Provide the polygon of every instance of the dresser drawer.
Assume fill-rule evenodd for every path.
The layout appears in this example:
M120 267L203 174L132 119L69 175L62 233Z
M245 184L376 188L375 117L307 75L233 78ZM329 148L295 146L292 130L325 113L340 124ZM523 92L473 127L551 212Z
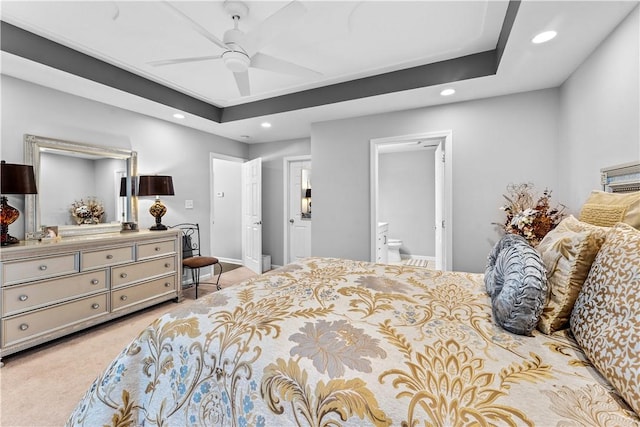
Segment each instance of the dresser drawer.
M138 244L137 247L137 259L140 260L146 259L163 255L172 254L176 252L176 243L175 239L173 240L163 241L157 242Z
M112 267L111 280L112 289L132 283L170 273L175 271L175 256L172 256L135 263L117 267Z
M7 262L2 264L2 285L24 282L47 278L78 272L78 258L77 253L69 253L69 254L33 259L28 259L15 262Z
M116 290L112 292L111 308L113 312L149 299L176 292L175 279L175 275L173 275L136 285Z
M2 319L2 343L3 347L67 326L98 316L107 314L107 294L102 294L83 299L32 312L6 319Z
M2 293L3 315L4 317L39 306L58 302L75 297L108 289L107 277L107 273L104 269L98 271L43 281L26 285L22 285L2 288Z
M108 266L130 262L134 261L134 256L133 245L128 246L106 249L95 251L83 251L81 254L81 265L83 271Z

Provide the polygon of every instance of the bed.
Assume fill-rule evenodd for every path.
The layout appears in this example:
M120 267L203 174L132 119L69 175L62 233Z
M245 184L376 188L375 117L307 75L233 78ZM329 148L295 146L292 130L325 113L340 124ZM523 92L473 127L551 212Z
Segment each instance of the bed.
M632 408L586 356L567 328L548 335L535 330L530 337L511 334L493 322L492 305L482 274L434 271L418 267L378 264L334 258L307 258L202 298L185 309L179 308L161 317L139 334L95 381L68 420L68 426L129 425L319 426L528 425L596 425L639 426L640 420Z

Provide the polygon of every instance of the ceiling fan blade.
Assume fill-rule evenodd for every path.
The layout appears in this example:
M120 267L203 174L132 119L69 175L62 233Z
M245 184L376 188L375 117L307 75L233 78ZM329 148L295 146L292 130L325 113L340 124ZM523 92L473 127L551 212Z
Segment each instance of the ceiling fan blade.
M258 27L246 33L242 41L242 47L249 56L251 57L280 33L288 28L304 15L307 11L305 7L298 1L295 0L280 9L260 23Z
M221 55L213 55L211 56L190 57L182 58L177 58L173 59L161 60L147 62L147 64L154 66L161 66L193 62L221 59Z
M196 31L209 40L215 44L223 49L227 50L227 46L219 39L203 27L181 11L167 1L165 0L160 2L175 14L175 15L179 17Z
M250 89L249 76L247 71L242 72L234 72L234 77L241 96L250 96Z
M323 75L318 72L305 67L264 54L258 53L251 58L250 66L253 67L285 74L304 77L318 77Z

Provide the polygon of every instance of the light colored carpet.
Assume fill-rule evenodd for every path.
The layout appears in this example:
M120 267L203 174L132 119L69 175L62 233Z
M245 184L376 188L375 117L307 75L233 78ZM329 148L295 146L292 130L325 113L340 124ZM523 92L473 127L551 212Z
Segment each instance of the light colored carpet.
M11 355L3 359L5 366L0 369L0 425L5 427L14 426L62 426L85 392L94 380L120 352L128 344L137 336L140 331L158 317L171 310L194 303L194 288L184 290L183 294L185 298L181 303L167 302L89 329L35 348ZM247 278L257 276L253 272L243 266L223 273L220 282L223 288L234 285ZM215 291L215 281L211 284L200 283L198 298Z

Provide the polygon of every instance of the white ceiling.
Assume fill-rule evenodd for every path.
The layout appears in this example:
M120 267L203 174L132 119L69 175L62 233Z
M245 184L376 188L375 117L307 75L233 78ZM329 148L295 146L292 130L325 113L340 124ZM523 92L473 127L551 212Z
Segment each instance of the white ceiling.
M302 77L249 68L251 96L240 96L232 74L219 59L152 67L149 61L220 54L223 50L196 30L181 14L185 15L219 40L233 24L221 1L171 1L180 14L158 1L3 1L1 5L2 20L204 101L223 108L392 71L495 49L507 8L507 1L369 1L349 2L327 1L301 1L307 11L287 26L282 26L259 52L317 71L322 75ZM189 114L181 122L171 117L175 109L2 52L2 73L68 92L245 142L253 143L308 137L312 122L413 108L559 86L636 5L638 1L523 1L520 6L497 75L348 101L220 124ZM249 14L239 22L239 28L249 34L272 15L287 6L288 2L259 1L247 2ZM529 41L536 33L550 29L558 30L558 37L547 44L534 45ZM456 95L444 99L439 94L444 86L456 88ZM258 125L267 119L274 126L264 130Z

